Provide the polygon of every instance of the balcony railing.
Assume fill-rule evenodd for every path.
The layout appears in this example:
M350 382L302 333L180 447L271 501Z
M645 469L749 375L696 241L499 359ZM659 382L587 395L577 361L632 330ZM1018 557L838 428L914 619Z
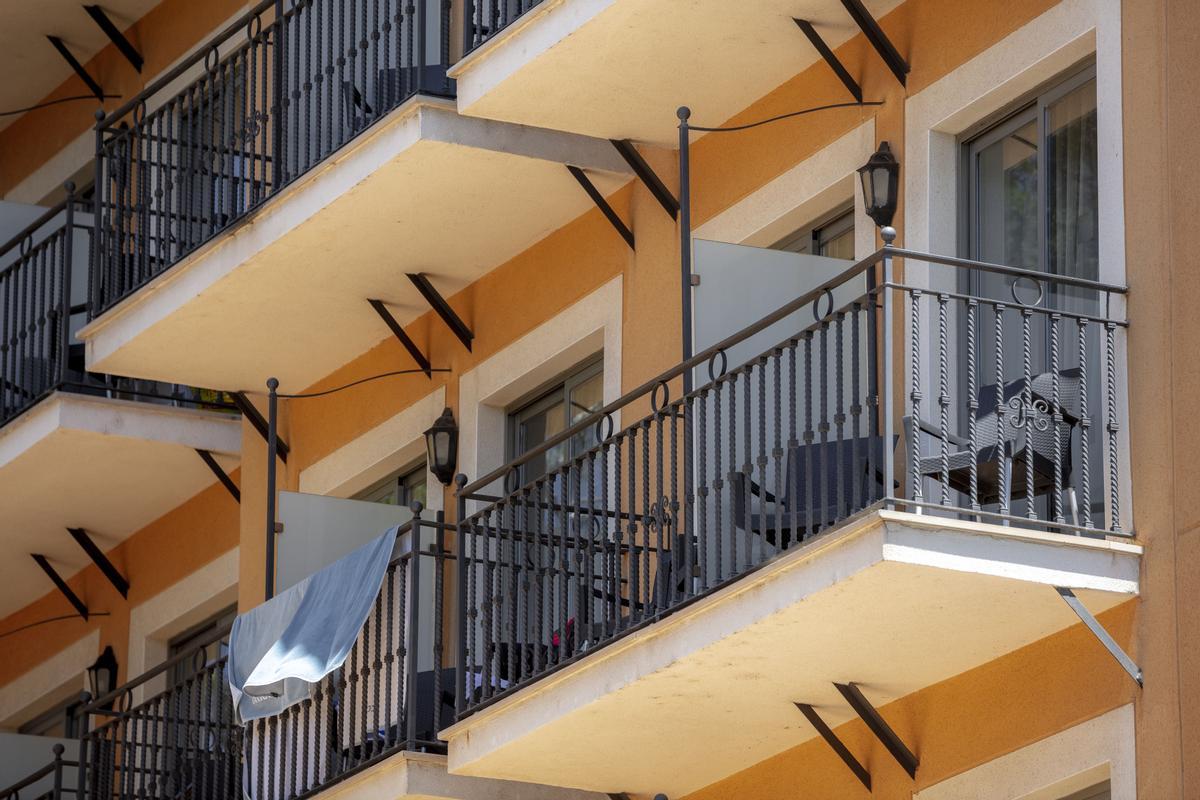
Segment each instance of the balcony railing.
M1122 535L1121 413L1124 400L1122 286L888 248L736 334L630 392L525 455L459 489L459 716L467 715L755 570L773 558L868 509L886 507L971 520L1093 536ZM524 464L560 459L557 468L526 482ZM592 445L573 459L560 458L572 441ZM903 258L907 281L893 278L894 258Z
M98 315L246 216L416 93L453 96L453 84L445 75L450 59L451 2L440 0L263 0L228 28L97 125L96 279L92 287L92 315ZM191 75L192 79L182 90L173 87Z
M234 408L220 393L182 385L104 375L86 371L83 345L73 337L85 321L88 309L88 262L93 242L92 203L68 184L65 198L0 247L0 428L57 390L153 403L227 410Z
M79 796L75 789L75 784L72 775L79 767L79 763L63 758L64 746L56 743L52 748L52 761L11 786L0 790L0 800L58 800L73 799Z
M401 750L443 751L436 734L453 713L453 671L443 665L445 570L450 557L445 548L445 525L439 520L423 520L418 516L397 533L411 544L391 561L373 609L344 665L316 685L310 698L279 715L242 726L235 723L224 657L207 663L211 642L227 639L228 628L83 709L93 722L84 736L81 752L83 790L80 796L92 800L137 800L187 797L196 800L223 800L248 796L260 800L307 798ZM174 685L135 705L133 691L170 676Z
M495 37L529 10L541 4L544 0L467 0L465 9L467 13L464 29L466 41L464 51L469 52Z

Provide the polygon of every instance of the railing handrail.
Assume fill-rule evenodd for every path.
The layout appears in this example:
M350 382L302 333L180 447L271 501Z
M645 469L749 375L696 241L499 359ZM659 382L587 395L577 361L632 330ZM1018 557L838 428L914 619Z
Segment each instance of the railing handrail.
M0 246L0 258L8 254L13 248L18 246L26 239L32 236L42 227L66 210L68 203L78 203L78 195L82 194L92 187L91 181L70 193L60 202L49 208L20 231L9 238L6 243ZM14 265L10 266L0 271L0 275L4 274Z
M204 648L230 634L232 623L219 627L190 648L170 658L153 668L82 707L77 713L81 715L108 715L119 713L103 706L110 704L122 696L131 696L132 690L146 683L177 665L195 657Z
M884 257L905 258L962 269L969 269L1105 292L1124 294L1128 291L1126 287L1085 279L967 259L933 254L885 245L829 280L788 302L769 314L631 390L570 426L559 434L459 489L459 494L468 498L528 462L596 425L599 421L692 369L708 361L720 353L764 330L860 275L882 261Z
M16 783L0 790L0 798L10 797L27 787L41 780L54 774L56 770L66 767L79 767L79 762L62 758L63 746L57 743L52 750L55 756L50 762Z
M244 31L252 20L277 4L278 0L261 0L216 35L204 41L193 52L114 111L98 119L96 128L105 129L128 114L149 98L161 91L196 64L204 60L213 49L240 31Z

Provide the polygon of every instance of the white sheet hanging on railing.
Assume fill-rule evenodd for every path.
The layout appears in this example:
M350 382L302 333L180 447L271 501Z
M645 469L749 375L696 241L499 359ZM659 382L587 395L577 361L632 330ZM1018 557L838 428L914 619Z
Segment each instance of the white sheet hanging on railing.
M344 663L376 600L394 549L397 531L395 526L382 535L313 574L235 620L230 635L227 671L236 717L241 724L279 714L291 706L311 697L314 685Z

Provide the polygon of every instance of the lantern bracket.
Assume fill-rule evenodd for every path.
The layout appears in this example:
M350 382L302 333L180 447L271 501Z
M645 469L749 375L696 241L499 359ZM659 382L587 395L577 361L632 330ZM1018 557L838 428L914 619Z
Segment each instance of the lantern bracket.
M407 276L438 316L467 349L471 351L474 335L472 331L431 283L425 273L408 273Z
M387 308L385 303L381 300L369 298L368 302L403 346L428 378L432 378L432 369L430 360L420 349Z

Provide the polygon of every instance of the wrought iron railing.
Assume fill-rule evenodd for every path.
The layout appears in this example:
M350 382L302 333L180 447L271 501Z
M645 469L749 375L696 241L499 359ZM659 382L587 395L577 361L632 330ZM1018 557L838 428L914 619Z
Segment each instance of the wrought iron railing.
M11 786L0 790L0 800L61 800L79 797L73 775L79 766L78 762L63 759L64 748L62 744L55 744L52 748L52 761Z
M596 649L671 613L869 508L886 507L1084 535L1122 534L1121 428L1124 388L1122 286L886 248L757 323L644 384L531 451L459 490L459 716L469 714ZM523 477L524 465L560 459L546 475ZM903 258L907 281L893 279L894 258ZM698 388L680 393L685 377ZM580 456L560 458L571 446Z
M68 184L68 195L62 202L47 210L0 249L0 426L24 412L70 379L72 366L70 358L73 266L76 260L85 265L90 243L90 219L80 218L90 210L88 204L77 199L72 186Z
M216 800L242 796L242 730L233 720L232 702L225 674L226 657L210 660L210 646L228 637L228 625L193 647L84 707L80 716L86 723L80 749L80 796L92 800L130 800L134 798ZM139 702L134 699L137 691L151 694ZM159 684L167 687L154 691Z
M417 505L415 518L397 531L402 550L389 564L374 607L343 666L317 684L310 698L273 717L250 722L245 732L246 793L257 800L279 800L308 797L400 751L445 751L436 734L453 714L453 670L443 660L445 571L449 557L445 545L445 524L440 520L422 520Z
M217 410L235 409L221 393L182 385L112 376L86 371L83 344L75 340L75 333L85 323L88 309L88 268L93 242L92 200L88 199L89 186L79 192L68 182L64 201L49 209L0 248L0 428L57 390L163 404L191 406Z
M163 800L186 797L195 800L220 800L246 796L261 800L289 800L311 796L385 758L402 750L445 751L436 734L453 714L453 671L443 663L445 571L450 557L445 546L446 525L440 520L422 520L419 514L397 532L403 550L390 562L374 607L344 665L315 686L312 697L274 717L249 722L245 727L235 722L224 657L207 662L211 643L228 638L228 628L83 709L93 723L82 738L82 797L92 800ZM137 704L133 700L135 690L165 679L174 675L174 684Z
M541 4L544 0L468 0L465 7L466 17L464 26L465 42L464 52L469 52L497 35L529 10Z
M103 312L218 234L232 226L416 93L453 96L453 83L445 76L450 60L451 2L444 0L265 0L134 98L97 122L96 278L92 287L92 315ZM183 89L175 90L179 80L191 79Z

